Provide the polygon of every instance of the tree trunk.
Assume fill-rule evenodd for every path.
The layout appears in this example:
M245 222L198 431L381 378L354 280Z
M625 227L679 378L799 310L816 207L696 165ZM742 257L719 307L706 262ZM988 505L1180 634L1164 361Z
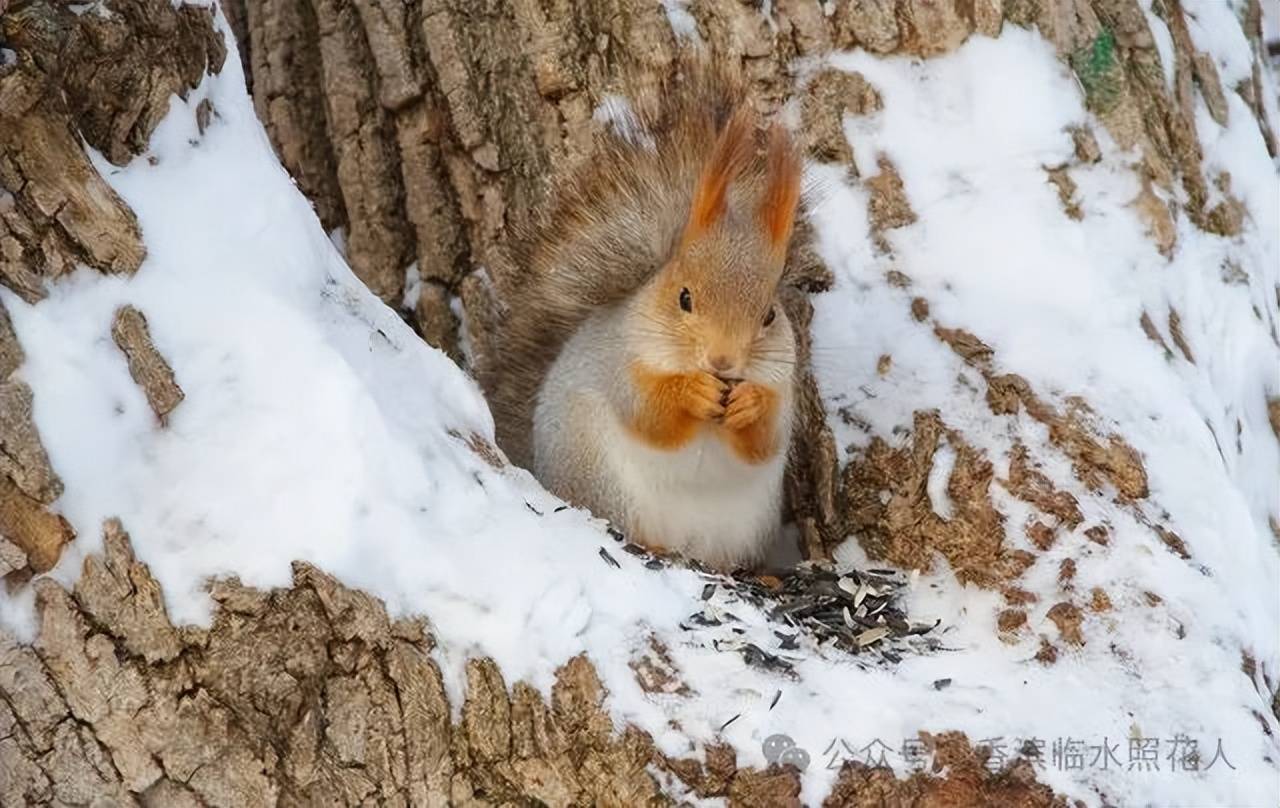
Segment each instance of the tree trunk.
M1237 234L1245 213L1227 177L1203 167L1193 109L1197 92L1216 114L1235 91L1253 111L1272 155L1276 144L1263 110L1257 1L1249 2L1244 27L1254 47L1254 79L1228 89L1193 45L1178 1L1157 4L1173 36L1175 91L1167 89L1139 0L839 0L833 4L779 0L763 8L731 0L506 2L453 0L229 0L221 8L237 37L256 108L279 156L361 279L435 345L484 381L503 371L492 336L517 268L506 259L509 239L546 197L549 176L591 155L597 106L625 70L663 75L693 40L742 66L758 108L771 115L793 100L811 158L839 166L867 193L880 250L892 250L884 234L919 218L892 161L881 157L876 175L858 177L842 120L880 109L878 90L860 76L828 69L798 79L794 60L856 46L882 56L940 57L975 35L996 36L1010 26L1036 27L1077 74L1092 112L1117 144L1140 155L1144 194L1135 206L1162 251L1172 250L1178 215L1210 233ZM32 390L16 374L24 354L0 304L0 569L12 594L35 591L40 632L31 646L0 635L0 804L256 805L261 804L666 804L675 791L747 805L798 805L799 782L793 770L738 768L733 748L709 747L703 761L665 757L644 732L610 723L604 686L585 656L564 661L548 701L527 683L508 683L491 659L466 664L466 702L450 706L425 620L391 620L380 602L300 563L290 589L258 591L227 580L213 585L217 611L208 630L171 625L156 580L134 557L124 524L105 525L105 556L90 558L72 592L34 575L51 569L74 532L54 507L63 488L32 418ZM127 276L143 263L147 245L133 213L99 174L84 145L118 167L143 153L174 92L184 96L227 57L212 10L157 0L112 0L108 15L37 0L1 0L0 100L0 283L30 303L78 265ZM850 533L857 534L871 556L920 569L941 552L960 578L1017 600L1030 553L1011 548L992 488L993 464L938 412L916 411L906 446L877 439L842 462L808 358L809 303L801 293L790 302L803 347L802 413L787 490L806 556L825 556ZM982 379L992 418L1020 412L1044 429L1073 477L1050 478L1024 446L1013 454L1003 487L1032 510L1049 536L1080 526L1078 502L1061 487L1075 481L1139 515L1175 555L1188 549L1152 504L1143 457L1086 405L997 370L992 351L977 335L932 317L927 299L915 297L909 310ZM1063 805L1025 761L994 774L961 735L925 738L945 770L896 779L889 769L846 765L827 804ZM159 419L185 395L148 335L145 312L122 308L111 333ZM943 440L957 450L949 485L954 514L941 520L924 493ZM1080 130L1075 164L1046 171L1070 206L1073 168L1097 160L1096 133ZM792 282L802 293L825 289L831 278L814 258L793 268ZM1080 609L1068 603L1050 615L1068 641ZM1151 189L1182 194L1183 209L1172 211ZM1093 59L1101 41L1116 49L1110 60ZM1165 322L1187 359L1172 310ZM1163 340L1145 314L1142 328Z

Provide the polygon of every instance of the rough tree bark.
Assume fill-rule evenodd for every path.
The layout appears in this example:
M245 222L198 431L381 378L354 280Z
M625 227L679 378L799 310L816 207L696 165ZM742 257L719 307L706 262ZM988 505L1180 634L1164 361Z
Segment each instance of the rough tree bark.
M391 622L378 602L302 565L291 589L259 593L230 580L216 585L217 614L210 629L174 628L165 615L157 584L132 555L123 525L107 523L105 558L90 558L74 591L30 577L54 565L71 528L47 508L62 492L31 418L31 390L11 375L24 356L0 306L0 571L9 587L35 586L41 634L33 647L0 637L0 803L287 804L657 804L666 801L651 771L669 772L702 796L725 795L738 804L793 805L799 788L793 771L738 769L730 749L712 748L705 762L665 759L644 734L609 724L601 684L585 658L566 661L549 702L484 659L468 664L468 698L453 721L425 622ZM230 0L224 4L259 113L280 155L328 229L342 229L348 261L372 290L404 312L426 338L484 378L501 370L489 340L514 268L505 258L508 236L541 201L551 171L591 155L595 107L623 69L669 70L682 43L661 4L644 0ZM677 18L719 57L739 61L764 112L797 98L812 157L841 164L870 190L874 231L903 226L916 218L892 163L883 159L875 176L857 178L840 119L878 109L877 90L858 76L828 71L797 83L793 59L856 46L880 54L940 55L975 33L997 36L1005 25L1037 26L1078 74L1093 112L1121 146L1138 148L1148 186L1186 191L1185 215L1203 229L1232 234L1242 218L1226 175L1205 176L1193 122L1193 93L1224 115L1223 93L1236 91L1254 111L1273 154L1276 142L1260 111L1259 8L1253 1L1246 27L1256 49L1253 80L1222 88L1211 63L1194 50L1177 0L1156 3L1174 38L1176 86L1166 90L1151 34L1137 0L837 0L828 10L809 0L775 0L768 18L755 5L728 0L694 0ZM223 66L226 51L210 10L155 0L111 0L111 14L79 14L53 0L0 0L0 45L15 57L0 60L0 283L30 302L76 264L125 275L137 269L146 253L136 220L87 159L81 140L118 165L142 152L172 93L183 94ZM1014 579L1027 560L1002 548L1003 525L989 497L992 467L934 413L917 413L910 445L894 450L882 440L840 469L813 378L807 373L789 497L809 555L821 555L855 529L875 554L909 567L941 550L962 577L995 587ZM991 350L975 335L932 320L926 299L916 298L911 313L985 377L992 413L1025 412L1042 423L1085 483L1107 481L1136 509L1148 494L1142 461L1121 436L1099 433L1086 408L1047 402L1022 378L992 373ZM890 771L849 765L829 804L1054 804L1026 764L992 776L961 737L929 738L948 773L895 780ZM146 334L145 312L118 312L114 336L159 418L182 402L182 392ZM1012 463L1005 487L1043 512L1046 532L1080 521L1076 504L1028 461ZM959 454L949 487L957 516L943 524L919 497L943 433ZM1176 214L1149 192L1136 203L1160 246L1171 249ZM803 266L793 276L801 291L825 284L821 266ZM1078 162L1099 159L1092 132L1076 136ZM1069 205L1071 165L1050 174ZM803 332L808 303L798 294L791 304ZM1174 553L1182 542L1153 519Z

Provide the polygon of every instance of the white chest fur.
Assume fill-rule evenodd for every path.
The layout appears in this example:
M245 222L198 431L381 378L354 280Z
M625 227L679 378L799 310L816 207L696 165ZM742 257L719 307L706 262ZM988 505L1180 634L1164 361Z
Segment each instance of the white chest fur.
M623 499L628 521L637 526L643 536L672 550L700 558L716 566L729 567L758 560L765 554L778 529L785 453L780 452L764 464L753 465L744 462L708 427L686 445L674 450L658 450L636 439L615 421L613 427L615 431L605 462Z

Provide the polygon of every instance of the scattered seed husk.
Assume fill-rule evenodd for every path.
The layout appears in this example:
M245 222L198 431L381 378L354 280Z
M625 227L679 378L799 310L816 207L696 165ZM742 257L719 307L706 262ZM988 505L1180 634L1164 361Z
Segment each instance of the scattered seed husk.
M856 641L860 647L867 647L889 636L891 632L889 628L885 627L876 628L865 630L856 637Z
M910 635L922 635L927 633L938 627L942 622L940 618L935 620L932 624L917 624L909 628L907 633Z
M911 623L899 605L898 597L913 581L906 574L885 568L837 571L830 561L805 561L792 568L745 571L729 576L708 569L696 561L651 554L646 548L627 542L622 545L625 552L647 559L645 566L654 570L675 565L687 568L702 576L701 609L679 625L683 630L696 633L713 632L710 645L718 651L741 654L748 666L794 675L794 665L776 652L798 651L805 640L822 649L834 649L856 655L874 654L883 662L898 663L905 652L924 653L945 650L938 638L927 635L942 623ZM749 626L723 607L741 601L760 609L778 627L771 631L778 643L767 642L769 650L747 640Z
M609 554L605 548L601 547L599 550L599 554L607 563L615 568L620 568L621 566L619 562Z
M772 672L781 673L791 673L794 667L791 662L781 657L766 651L751 643L746 643L741 651L744 660L748 666L759 668Z

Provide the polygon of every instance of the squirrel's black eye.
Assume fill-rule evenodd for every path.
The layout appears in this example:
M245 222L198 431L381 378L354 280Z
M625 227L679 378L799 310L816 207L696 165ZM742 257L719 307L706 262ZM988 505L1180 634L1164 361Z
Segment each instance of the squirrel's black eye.
M767 327L772 324L775 318L776 314L775 308L771 306L768 311L763 321L763 326Z
M690 293L687 288L682 288L679 295L679 304L682 310L686 312L692 312L692 302Z

